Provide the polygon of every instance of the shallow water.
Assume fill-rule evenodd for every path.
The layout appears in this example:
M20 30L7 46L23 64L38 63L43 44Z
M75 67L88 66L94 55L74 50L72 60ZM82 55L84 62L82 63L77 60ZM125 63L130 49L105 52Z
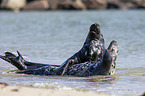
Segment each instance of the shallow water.
M145 91L144 87L145 83L145 42L145 10L108 10L106 11L103 10L99 11L58 11L36 12L21 12L17 14L12 12L0 11L0 54L2 54L6 51L16 52L18 49L24 57L28 60L39 62L53 64L60 64L73 54L79 50L82 46L89 30L89 26L93 23L97 22L100 24L102 33L103 33L105 40L105 44L107 48L110 41L114 40L118 41L120 47L118 56L117 61L117 69L115 75L109 76L104 76L82 77L76 77L44 76L20 75L12 72L12 70L16 70L13 66L2 60L0 60L0 82L5 82L11 85L18 85L35 87L55 89L68 90L77 90L92 91L96 92L116 94L125 95L138 95L144 93Z

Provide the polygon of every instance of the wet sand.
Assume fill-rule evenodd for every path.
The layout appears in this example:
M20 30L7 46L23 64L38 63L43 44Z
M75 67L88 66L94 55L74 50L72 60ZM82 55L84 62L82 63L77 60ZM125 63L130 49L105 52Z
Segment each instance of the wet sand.
M61 90L51 89L35 88L26 87L18 86L9 86L5 84L1 84L0 87L0 96L115 96L117 95L103 94L99 93L87 92L83 91L71 90Z

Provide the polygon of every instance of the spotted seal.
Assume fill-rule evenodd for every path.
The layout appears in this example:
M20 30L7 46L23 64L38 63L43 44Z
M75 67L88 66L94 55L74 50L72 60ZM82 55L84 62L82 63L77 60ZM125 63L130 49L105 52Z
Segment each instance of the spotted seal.
M78 76L85 76L100 75L113 75L115 73L116 67L116 61L118 52L117 48L117 44L118 45L116 41L113 40L110 44L108 48L106 49L104 54L103 55L102 60L98 62L96 61L91 61L75 65L72 66L68 68L67 72L66 73L67 75Z
M116 67L116 61L118 52L117 47L117 42L113 40L110 44L108 48L105 51L101 60L102 61L90 61L83 63L81 63L73 65L68 66L68 69L65 71L64 75L76 76L80 76L83 77L97 75L113 75L115 73ZM54 75L56 69L57 70L60 67L50 66L44 66L42 67L37 69L27 70L19 72L20 73L30 74L37 75ZM55 74L56 75L61 75L59 74Z
M72 56L65 61L64 63L59 66L59 65L56 67L60 67L56 70L56 73L54 74L59 74L63 75L69 66L76 64L83 63L89 61L100 61L102 57L104 52L105 52L104 41L103 35L101 34L100 27L98 23L97 23L90 25L90 29L87 37L82 48ZM5 52L5 56L0 56L0 58L5 59L3 60L7 61L12 64L20 70L33 69L34 69L44 66L56 66L56 65L43 64L39 63L29 62L23 59L23 58L19 52L17 50L18 56L16 56L10 52Z
M80 63L83 63L87 61L100 61L105 50L104 41L103 35L101 34L100 27L98 23L94 23L96 24L92 24L90 27L90 29L87 37L82 48L72 56L69 58L58 68L57 73L58 75L58 73L62 73L62 75L64 74L68 67L69 66Z

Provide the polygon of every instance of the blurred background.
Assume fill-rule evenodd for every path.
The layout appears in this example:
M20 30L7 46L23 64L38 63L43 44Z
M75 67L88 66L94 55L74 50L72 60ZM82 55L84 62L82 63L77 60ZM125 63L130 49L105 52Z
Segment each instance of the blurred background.
M130 9L141 8L145 8L145 0L0 0L0 10L12 10L16 11L23 10L78 10L95 9Z

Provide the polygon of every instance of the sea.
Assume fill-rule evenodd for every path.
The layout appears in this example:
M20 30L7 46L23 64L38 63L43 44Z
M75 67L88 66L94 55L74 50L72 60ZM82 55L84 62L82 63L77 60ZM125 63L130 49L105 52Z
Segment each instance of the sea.
M109 44L112 40L116 40L119 44L118 48L119 52L117 58L116 71L114 75L102 76L79 77L69 76L42 76L34 75L16 74L17 68L7 62L0 60L0 82L4 82L12 86L21 86L41 88L51 89L70 90L76 90L89 91L99 93L111 94L120 95L142 95L145 91L145 12L144 8L139 10L98 10L70 11L66 10L66 11L21 11L17 13L10 11L0 11L0 55L4 55L4 52L7 51L17 54L16 51L20 52L26 60L40 63L61 65L65 60L81 49L89 31L90 24L99 23L101 30L105 40L105 47L107 48Z

